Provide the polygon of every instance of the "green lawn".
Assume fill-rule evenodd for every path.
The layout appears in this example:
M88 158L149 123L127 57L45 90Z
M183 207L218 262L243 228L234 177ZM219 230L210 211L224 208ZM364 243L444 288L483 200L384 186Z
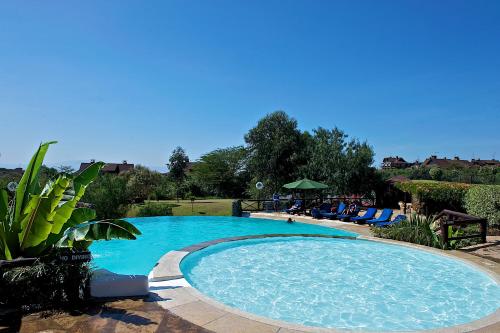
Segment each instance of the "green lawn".
M174 216L189 216L193 215L202 216L230 216L232 212L232 199L200 199L193 202L192 204L190 200L173 200L150 201L153 202L165 203L173 206L172 211ZM138 207L133 207L127 215L131 216L135 216Z

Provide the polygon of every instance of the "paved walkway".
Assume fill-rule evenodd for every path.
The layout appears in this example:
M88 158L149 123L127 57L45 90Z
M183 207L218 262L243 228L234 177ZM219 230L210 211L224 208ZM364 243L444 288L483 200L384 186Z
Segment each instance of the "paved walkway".
M500 263L500 236L487 236L487 243L483 244L479 244L460 249L462 251L484 258Z
M84 310L73 313L56 313L48 316L40 313L20 317L10 316L10 323L0 324L0 332L17 332L26 333L45 332L58 333L67 332L90 333L131 333L135 332L152 333L158 332L179 333L208 333L211 332L187 321L170 312L165 310L156 303L157 298L146 298L144 299L128 299L95 304Z

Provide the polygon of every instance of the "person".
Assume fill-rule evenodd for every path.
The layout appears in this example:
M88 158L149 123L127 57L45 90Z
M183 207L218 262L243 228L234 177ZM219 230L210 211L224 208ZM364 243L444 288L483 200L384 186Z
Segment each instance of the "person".
M331 213L337 213L338 205L334 203L331 205Z
M357 206L355 202L351 202L346 210L346 214L351 215L353 215L355 212L357 208Z
M292 219L293 218L288 218L287 223L291 223L290 224L294 222Z
M278 212L280 207L280 196L279 194L275 192L272 197L274 210L276 212Z

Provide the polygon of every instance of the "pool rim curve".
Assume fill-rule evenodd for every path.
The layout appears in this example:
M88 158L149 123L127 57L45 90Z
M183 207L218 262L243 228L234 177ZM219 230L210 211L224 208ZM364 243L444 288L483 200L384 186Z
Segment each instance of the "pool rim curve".
M367 332L374 333L374 331L353 330L341 328L331 328L308 326L293 323L258 315L229 306L205 294L191 285L185 277L181 269L181 263L183 259L193 253L221 243L254 239L276 238L283 237L306 237L339 238L361 241L379 242L397 246L409 247L415 250L419 250L457 260L478 270L494 280L498 284L500 284L500 275L489 269L464 258L458 257L441 250L420 245L361 235L354 237L317 234L264 234L223 238L191 245L179 250L167 252L158 262L149 275L151 281L181 280L185 290L193 297L224 313L238 316L248 320L277 327L277 331L281 329L297 332L328 332L332 333L345 332ZM500 307L496 311L482 318L463 324L427 330L411 331L387 331L392 333L397 332L414 332L457 333L468 332L486 327L500 322ZM163 276L158 276L159 272L163 272ZM159 301L160 306L165 305Z

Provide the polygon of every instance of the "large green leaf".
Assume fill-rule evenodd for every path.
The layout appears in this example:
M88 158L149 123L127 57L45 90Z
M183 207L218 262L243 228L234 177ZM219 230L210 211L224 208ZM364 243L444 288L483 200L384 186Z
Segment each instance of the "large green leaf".
M48 238L46 244L48 246L55 244L63 237L65 231L69 228L71 228L88 221L90 221L96 218L96 213L93 209L87 208L77 208L72 211L71 216L66 222L61 230L57 234L52 232L55 230L52 227L52 231Z
M8 205L8 195L6 190L2 189L0 189L0 223L3 223L3 221L7 221Z
M97 176L102 168L105 164L104 162L97 162L91 164L85 169L75 177L74 182L75 184L79 184L85 186L86 186L92 182Z
M8 194L4 189L0 189L0 259L12 259L11 251L12 243L15 243L15 238L13 238L10 226L10 222L8 216L9 207L8 206Z
M69 220L68 221L68 226L71 227L81 224L85 222L90 221L96 218L96 214L95 210L88 208L84 208L83 206L82 208L78 208L74 210Z
M139 230L129 222L122 220L105 220L101 221L96 221L83 223L71 228L67 229L63 236L57 244L59 246L67 246L71 247L76 242L89 242L100 240L122 239L135 240L136 236L141 234Z
M38 149L33 156L24 173L17 187L15 197L15 203L13 227L17 232L20 232L19 228L20 228L19 224L22 213L29 200L30 196L39 194L39 173L46 153L50 145L56 143L56 141L51 141L40 145Z
M64 175L60 175L55 181L48 184L41 195L35 195L31 197L23 213L21 221L21 231L19 235L20 247L22 251L36 246L47 240L53 226L54 217L56 216L56 209L70 183L70 179ZM36 254L44 249L37 248Z
M67 228L65 225L72 215L77 203L78 203L84 194L87 186L95 179L104 164L103 162L97 162L92 164L80 173L73 181L73 197L70 196L68 200L60 206L56 208L51 231L51 234L59 234Z

